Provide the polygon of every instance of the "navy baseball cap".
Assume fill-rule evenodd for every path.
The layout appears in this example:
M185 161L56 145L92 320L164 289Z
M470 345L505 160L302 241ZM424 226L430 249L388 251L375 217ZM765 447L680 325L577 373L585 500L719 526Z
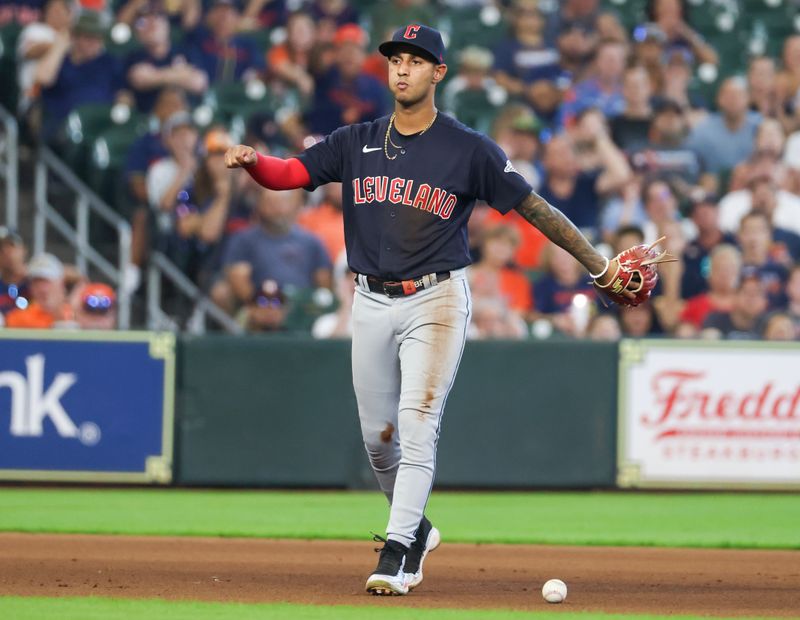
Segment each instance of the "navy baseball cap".
M445 47L440 32L430 27L419 24L410 24L400 28L394 32L391 40L381 43L378 48L380 53L389 58L398 46L405 45L421 51L423 56L438 64L444 63L444 57Z

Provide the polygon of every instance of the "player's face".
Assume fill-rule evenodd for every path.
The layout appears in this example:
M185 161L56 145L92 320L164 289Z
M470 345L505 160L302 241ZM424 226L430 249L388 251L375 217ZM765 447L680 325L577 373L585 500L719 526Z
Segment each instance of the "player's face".
M405 106L411 106L424 100L428 97L435 83L441 80L446 69L445 65L437 65L426 59L407 52L393 54L389 59L389 87L397 102Z

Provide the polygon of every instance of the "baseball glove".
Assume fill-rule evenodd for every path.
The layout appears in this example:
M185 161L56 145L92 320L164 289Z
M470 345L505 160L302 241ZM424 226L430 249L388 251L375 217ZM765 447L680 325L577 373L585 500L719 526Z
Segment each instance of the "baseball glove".
M659 253L653 248L666 238L662 237L650 245L637 245L622 252L610 261L605 271L597 276L592 276L595 288L601 292L612 301L621 305L636 306L650 298L653 289L658 281L658 275L656 265L667 262L673 262L679 260L665 251ZM625 295L625 290L634 295Z

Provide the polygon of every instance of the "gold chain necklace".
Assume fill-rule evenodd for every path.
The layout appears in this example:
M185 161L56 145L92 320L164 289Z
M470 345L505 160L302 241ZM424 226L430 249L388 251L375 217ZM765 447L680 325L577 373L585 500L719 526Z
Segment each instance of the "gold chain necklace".
M396 117L396 113L392 113L390 118L385 136L384 145L384 151L385 155L388 160L393 160L397 158L397 154L389 157L388 148L389 142L395 149L400 149L401 147L390 140L390 133ZM422 131L421 131L416 135L421 135L431 127L435 121L438 115L438 110L435 110L435 114Z

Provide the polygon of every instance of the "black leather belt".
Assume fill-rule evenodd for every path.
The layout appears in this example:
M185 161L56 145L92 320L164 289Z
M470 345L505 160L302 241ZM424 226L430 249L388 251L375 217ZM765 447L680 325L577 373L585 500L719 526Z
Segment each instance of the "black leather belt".
M386 295L391 298L409 296L414 294L421 290L436 286L437 284L450 278L450 271L445 271L422 276L412 279L399 281L391 280L386 280L373 276L356 276L357 283L359 277L365 277L367 285L370 291Z

